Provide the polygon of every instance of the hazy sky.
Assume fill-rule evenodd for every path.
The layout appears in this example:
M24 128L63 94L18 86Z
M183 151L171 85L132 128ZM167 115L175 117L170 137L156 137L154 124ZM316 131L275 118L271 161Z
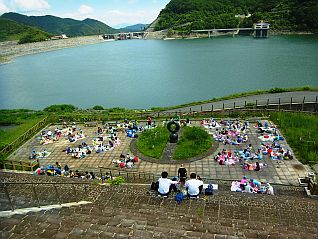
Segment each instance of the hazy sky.
M80 20L87 18L91 18L99 20L111 26L123 24L150 23L157 17L161 9L163 9L170 0L0 0L0 14L11 11L29 15L53 15L61 17L68 17Z

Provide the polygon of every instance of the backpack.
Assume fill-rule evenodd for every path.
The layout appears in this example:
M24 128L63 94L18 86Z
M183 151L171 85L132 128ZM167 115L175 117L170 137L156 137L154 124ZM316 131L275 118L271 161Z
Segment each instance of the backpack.
M207 188L205 190L205 195L213 195L213 185L211 184L209 184Z
M178 192L175 197L175 200L179 203L177 204L181 204L181 202L182 202L184 198L184 194L182 192Z
M159 187L159 182L152 182L151 186L151 190L153 190L158 191Z

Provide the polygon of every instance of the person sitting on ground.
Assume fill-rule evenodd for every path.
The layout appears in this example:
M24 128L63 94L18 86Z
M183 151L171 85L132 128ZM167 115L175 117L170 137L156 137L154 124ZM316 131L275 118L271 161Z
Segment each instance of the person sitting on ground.
M173 180L166 178L168 177L168 173L165 171L161 173L161 178L157 181L159 182L159 186L158 191L159 195L164 196L168 196L170 193L172 189L176 190L176 184L179 182L175 181L171 181Z
M180 168L178 170L178 175L179 179L184 178L188 177L187 176L187 172L186 167L185 169L183 164L181 164Z
M190 180L189 180L185 183L185 187L187 188L188 193L188 197L198 197L203 187L203 181L197 179L197 175L195 173L191 173L190 176Z

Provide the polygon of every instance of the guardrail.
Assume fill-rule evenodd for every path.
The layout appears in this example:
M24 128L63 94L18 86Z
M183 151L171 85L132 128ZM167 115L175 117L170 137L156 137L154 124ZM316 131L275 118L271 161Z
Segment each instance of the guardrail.
M25 142L51 122L49 117L46 117L33 126L23 134L11 143L4 147L0 152L0 154L7 156L19 147Z
M123 177L127 181L141 179L152 181L154 181L159 177L155 175L156 174L138 171L134 171L122 170L118 168L111 168L103 167L99 167L99 173L101 178L106 178L108 177L112 179L119 176Z
M35 171L35 169L39 167L39 161L37 160L29 161L25 161L19 160L21 161L11 160L7 160L2 163L3 167L3 169L8 170L14 170L31 171L31 172Z
M11 210L13 211L18 208L17 207L14 203L13 197L14 199L17 195L10 195L10 187L17 186L19 187L19 191L18 194L28 186L31 186L31 190L28 187L27 190L29 192L31 191L31 195L34 200L37 207L45 206L44 202L45 200L41 202L39 190L40 186L51 186L52 191L45 189L47 190L46 195L46 200L49 196L54 198L58 203L58 204L62 204L63 200L60 196L61 194L59 190L58 191L58 187L66 186L66 185L71 187L72 189L68 191L67 192L68 196L72 196L70 197L76 201L74 202L79 202L79 190L74 186L83 185L87 185L91 184L88 182L74 183L76 182L68 183L46 183L40 182L42 183L26 182L0 182L0 188L3 188L3 190L8 200ZM26 193L23 193L23 196L26 196ZM84 190L86 191L86 189L84 186ZM74 195L69 195L72 194Z

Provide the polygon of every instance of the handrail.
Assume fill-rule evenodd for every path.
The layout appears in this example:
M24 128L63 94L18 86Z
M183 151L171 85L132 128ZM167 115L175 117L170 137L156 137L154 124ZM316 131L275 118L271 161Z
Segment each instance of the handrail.
M21 185L30 185L34 184L41 185L74 185L91 184L91 182L73 182L69 183L61 182L55 183L57 182L0 182L0 184Z
M9 168L11 165L11 170L17 170L17 168L21 168L23 172L24 171L28 171L27 169L31 170L29 171L34 171L34 168L39 166L39 161L37 160L30 161L16 160L7 160L2 163L5 170Z

